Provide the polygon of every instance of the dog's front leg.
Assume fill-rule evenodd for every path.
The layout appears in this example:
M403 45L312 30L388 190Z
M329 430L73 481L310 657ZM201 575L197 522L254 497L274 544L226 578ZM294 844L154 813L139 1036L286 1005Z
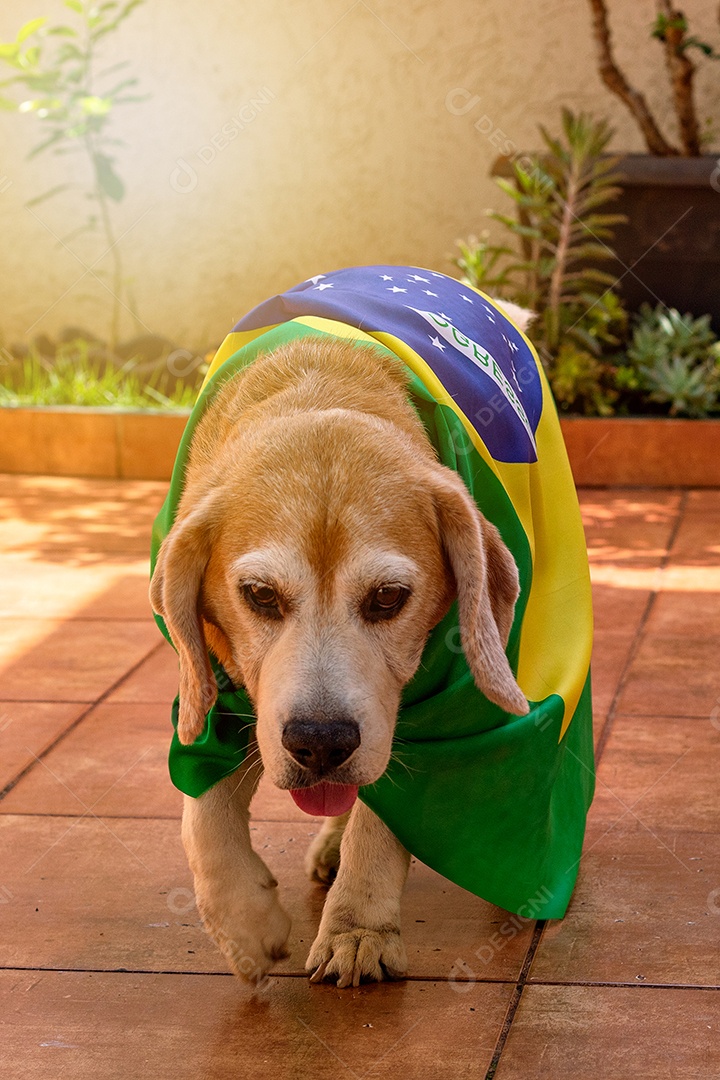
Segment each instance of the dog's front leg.
M373 981L402 977L406 972L407 958L400 934L400 900L409 865L409 854L379 818L364 804L356 802L341 842L338 874L325 903L318 935L312 947L307 964L313 982L334 978L338 987L357 986L362 980Z
M251 847L249 828L249 805L259 778L259 766L246 764L197 799L185 797L182 828L183 841L194 880L197 906L207 931L223 953L233 971L247 982L260 983L273 962L287 955L286 946L291 920L278 901L277 882L262 860Z

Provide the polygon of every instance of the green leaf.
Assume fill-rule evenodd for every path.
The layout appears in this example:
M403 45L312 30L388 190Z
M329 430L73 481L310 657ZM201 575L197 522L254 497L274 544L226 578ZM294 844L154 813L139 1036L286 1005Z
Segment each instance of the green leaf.
M17 58L19 53L19 46L15 43L5 43L0 45L0 60L10 63L13 63L13 66L18 66Z
M110 89L105 91L103 96L109 98L113 98L123 90L138 83L138 78L128 78L117 83Z
M34 147L28 154L28 159L31 159L35 157L64 138L65 136L63 131L55 131L51 136Z
M125 193L125 188L121 179L117 174L114 169L112 161L107 155L98 153L94 155L95 166L98 183L103 192L115 201L120 201L123 197Z
M64 0L64 3L67 8L77 13L77 14L84 15L84 8L83 3L79 0Z
M116 25L128 18L131 13L138 7L146 1L144 0L129 0L124 6L116 20L114 25Z
M26 202L25 206L29 208L35 206L69 188L73 186L69 183L65 183L56 186L36 197Z
M580 260L601 259L614 258L614 253L605 246L589 240L587 242L576 245L569 249L568 254L568 263Z
M30 89L45 94L53 91L59 82L56 73L46 72L48 73L28 74L22 77L21 81Z
M27 48L22 56L21 61L24 68L32 68L36 66L40 57L41 51L39 46L34 46Z
M109 98L92 95L90 96L84 96L79 99L79 104L82 110L86 115L93 116L104 116L109 112L112 107L112 102Z
M47 21L47 17L41 17L28 21L19 31L16 38L16 43L19 45L43 26Z
M130 61L121 61L110 66L98 72L98 78L102 79L122 68L129 66Z
M96 222L93 220L88 220L87 222L68 233L60 237L60 241L65 244L69 243L70 241L78 236L88 232L92 232L96 227Z
M58 52L57 63L61 65L72 59L80 60L84 62L86 58L84 52L76 45L67 41Z
M582 212L601 206L617 197L620 193L620 189L613 189L609 191L596 190L582 198L580 205ZM624 218L624 214L619 216Z
M504 178L496 178L496 184L502 191L515 201L518 201L520 197L520 193L514 183Z

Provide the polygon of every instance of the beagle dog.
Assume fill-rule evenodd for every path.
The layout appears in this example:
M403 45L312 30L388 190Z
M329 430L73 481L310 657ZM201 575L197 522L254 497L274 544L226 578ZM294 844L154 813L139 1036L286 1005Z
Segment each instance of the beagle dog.
M179 654L179 686L170 763L172 779L186 793L182 831L203 923L237 974L257 984L286 949L291 921L278 899L274 876L249 844L249 807L262 771L306 812L326 819L306 858L310 879L331 885L308 966L313 981L332 979L341 987L403 975L408 964L400 932L400 900L411 852L474 893L529 917L560 917L572 890L593 785L589 672L591 622L586 555L574 489L547 384L515 311L444 275L411 267L378 266L318 275L250 312L221 347L184 435L168 499L156 522L150 597L159 624Z

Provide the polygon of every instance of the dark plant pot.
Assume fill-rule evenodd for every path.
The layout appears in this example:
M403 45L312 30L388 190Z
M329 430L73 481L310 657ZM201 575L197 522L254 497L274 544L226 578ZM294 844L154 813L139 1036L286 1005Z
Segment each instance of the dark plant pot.
M607 209L627 215L628 223L616 227L613 245L618 255L618 264L606 263L606 268L620 279L620 290L630 309L636 311L644 301L654 305L659 301L684 313L689 312L696 316L711 313L714 331L720 332L720 158L708 155L697 158L657 157L645 154L630 154L621 158L618 169L622 176L623 195Z
M698 317L709 312L715 333L720 333L720 157L709 155L694 158L678 157L658 157L647 154L629 154L620 157L617 171L621 174L623 191L617 200L602 207L599 212L624 213L628 219L627 224L616 226L612 244L618 256L617 260L603 262L599 268L617 276L619 289L630 310L637 310L644 301L654 306L658 301ZM501 156L493 164L490 175L513 178L511 159ZM522 162L535 155L523 155Z

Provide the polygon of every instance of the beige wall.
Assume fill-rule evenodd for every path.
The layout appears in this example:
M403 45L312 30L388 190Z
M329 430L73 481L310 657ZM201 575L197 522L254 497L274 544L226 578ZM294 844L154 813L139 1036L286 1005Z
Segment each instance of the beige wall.
M455 239L483 226L483 209L503 202L487 173L498 148L484 130L521 147L538 147L537 122L555 126L562 104L609 114L617 129L616 148L643 149L634 127L621 105L604 90L596 74L587 0L356 0L267 0L263 3L180 0L149 0L126 25L107 60L130 57L151 100L126 109L116 130L129 143L117 160L129 190L116 215L123 253L144 326L194 347L220 338L251 305L306 277L334 267L369 262L409 262L447 271ZM73 226L84 205L78 197L61 195L29 212L23 202L80 168L81 159L41 157L29 164L23 157L38 135L28 118L0 112L0 305L0 332L8 342L78 322L102 333L105 323L104 290L83 267L100 258L96 271L108 268L99 240L85 238L59 248L54 237ZM610 0L619 59L656 104L663 99L664 77L655 46L646 40L654 0ZM63 17L60 0L2 0L0 38L8 41L22 22L41 13ZM685 0L694 30L720 43L715 0ZM719 114L718 65L707 64L699 83L704 115Z

